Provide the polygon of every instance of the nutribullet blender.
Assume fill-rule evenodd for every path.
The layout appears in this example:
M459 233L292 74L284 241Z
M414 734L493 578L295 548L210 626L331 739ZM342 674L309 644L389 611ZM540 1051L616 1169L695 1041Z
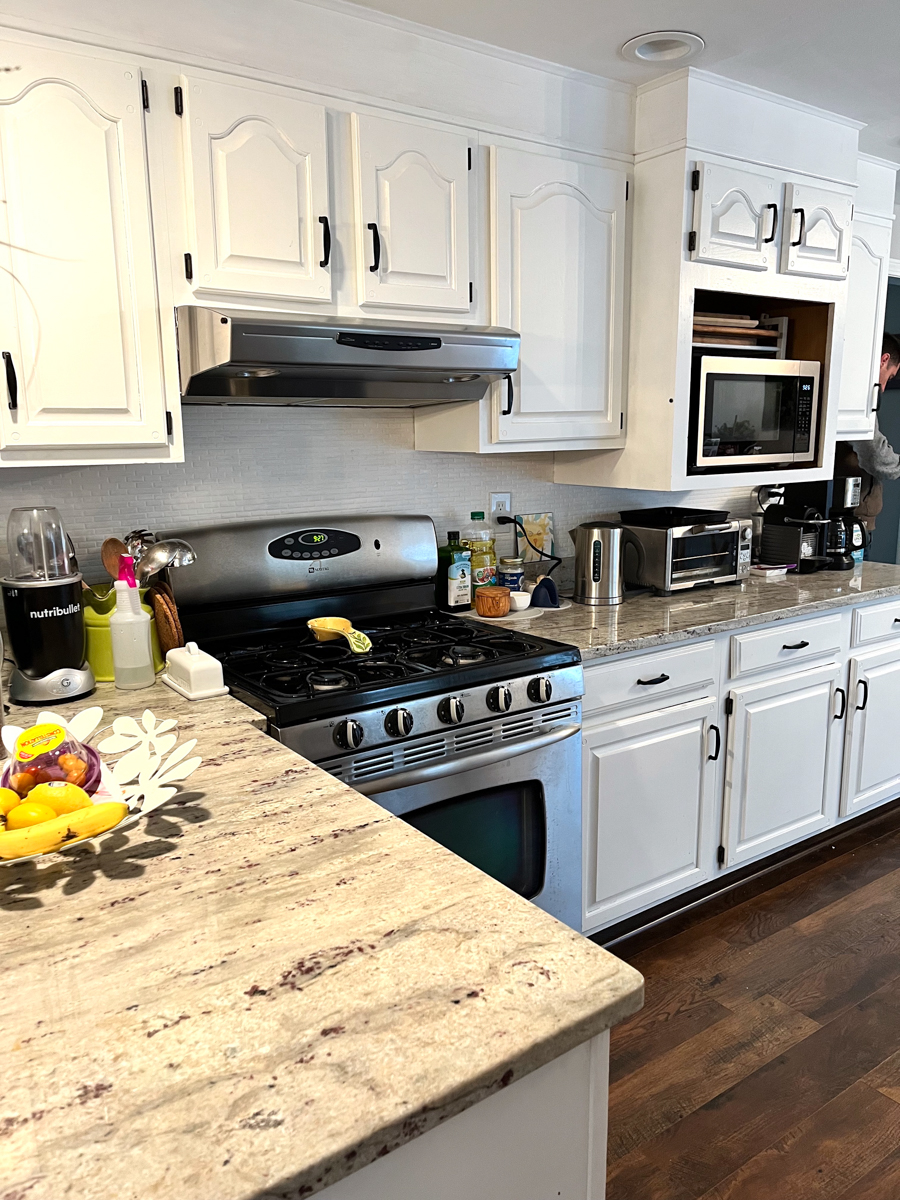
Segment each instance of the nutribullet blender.
M83 696L94 690L95 680L85 658L85 639L81 598L82 578L56 508L13 508L7 528L10 575L1 581L9 645L16 663L9 682L9 700L21 703L40 703Z

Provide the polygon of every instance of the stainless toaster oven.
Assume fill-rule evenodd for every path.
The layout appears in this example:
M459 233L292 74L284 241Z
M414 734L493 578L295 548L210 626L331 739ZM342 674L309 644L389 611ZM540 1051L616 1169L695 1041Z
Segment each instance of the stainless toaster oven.
M752 522L750 518L726 519L719 522L681 519L683 523L666 525L623 522L641 546L625 543L624 574L626 587L650 587L663 594L706 585L729 583L746 578L749 574L751 562Z

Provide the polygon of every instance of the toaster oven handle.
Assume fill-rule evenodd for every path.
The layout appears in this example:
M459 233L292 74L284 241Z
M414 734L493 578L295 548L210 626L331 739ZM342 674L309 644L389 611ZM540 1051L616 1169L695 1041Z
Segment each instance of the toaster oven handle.
M734 523L730 522L722 524L701 524L691 527L690 532L693 535L698 534L720 532L729 532L737 528Z
M561 725L548 732L520 742L505 742L489 749L415 769L387 775L376 779L348 779L348 785L368 796L407 787L472 770L489 766L529 752L547 747L580 733L582 728L578 725Z

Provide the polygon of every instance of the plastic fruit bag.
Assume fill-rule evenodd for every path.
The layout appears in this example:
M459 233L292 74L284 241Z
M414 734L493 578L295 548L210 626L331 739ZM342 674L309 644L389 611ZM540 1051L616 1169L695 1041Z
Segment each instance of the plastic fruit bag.
M3 783L24 798L36 785L55 781L72 783L93 795L100 781L99 757L93 749L84 745L71 735L61 724L44 723L23 731L16 740L14 754L4 774Z

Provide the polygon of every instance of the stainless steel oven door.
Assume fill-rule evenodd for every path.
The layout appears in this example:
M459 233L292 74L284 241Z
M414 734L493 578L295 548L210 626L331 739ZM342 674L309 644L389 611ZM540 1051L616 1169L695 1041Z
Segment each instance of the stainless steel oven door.
M518 740L507 740L486 749L432 763L381 779L353 781L352 786L370 796L378 803L576 930L582 928L582 840L580 704L571 706L568 720Z
M696 454L697 467L732 467L813 461L816 453L819 395L820 363L812 361L761 359L704 355L700 360Z

